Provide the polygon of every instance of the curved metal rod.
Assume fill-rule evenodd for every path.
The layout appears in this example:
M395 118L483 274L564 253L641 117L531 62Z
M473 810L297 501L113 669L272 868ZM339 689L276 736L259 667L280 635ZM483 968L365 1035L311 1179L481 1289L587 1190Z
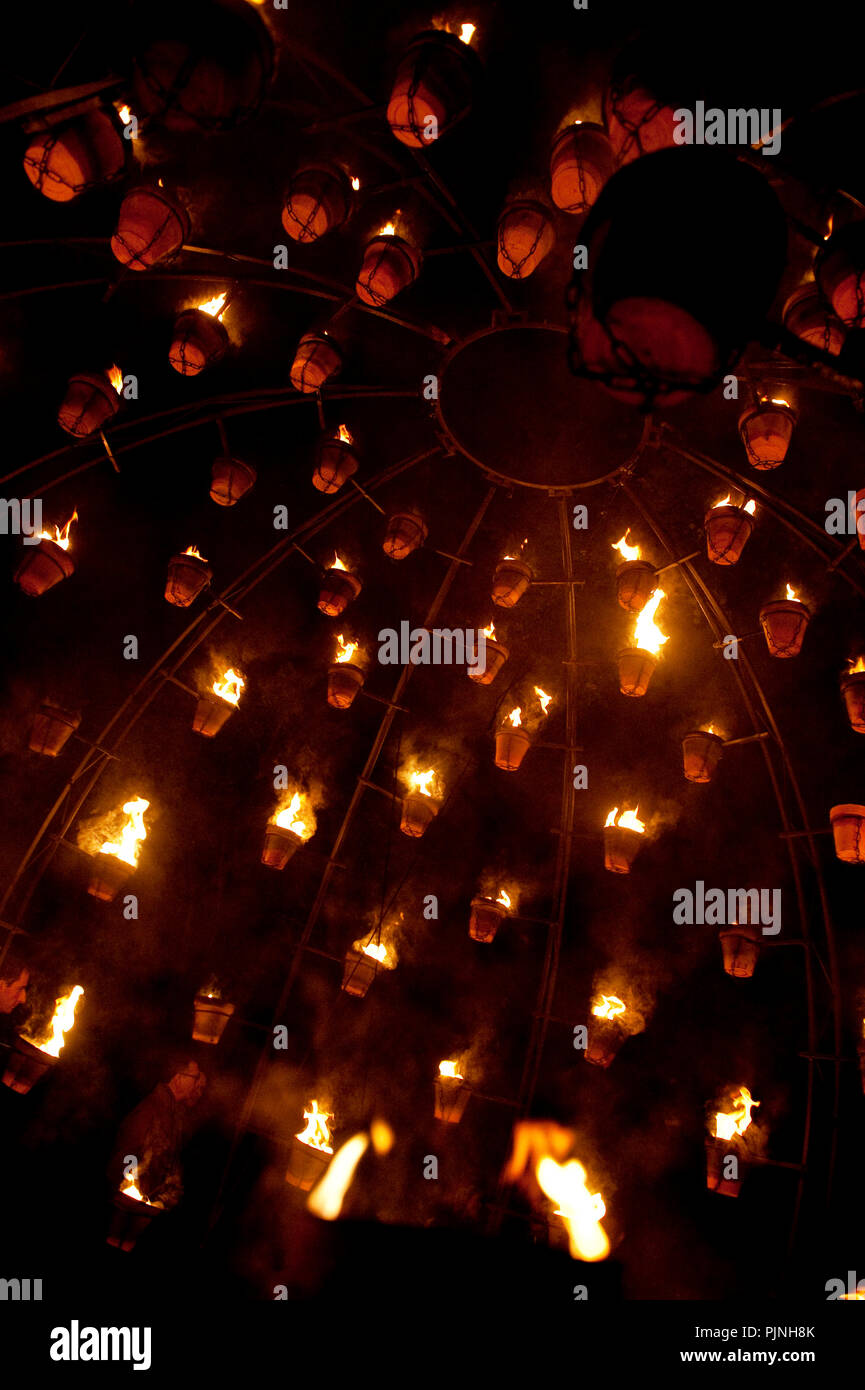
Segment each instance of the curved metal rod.
M792 763L766 695L747 656L743 653L740 657L783 761L785 772L802 820L818 887L829 961L828 983L831 991L836 1061L834 1071L833 1141L829 1164L829 1188L830 1192L835 1159L835 1138L840 1099L840 1052L841 1046L840 981L833 929L816 841ZM817 1052L817 1033L814 984L811 956L817 954L811 938L810 923L794 841L787 837L786 842L796 892L805 951L805 960L809 1053ZM725 611L689 560L679 567L716 641L730 632L730 623ZM672 558L676 552L659 522L626 482L621 487ZM766 740L759 740L784 831L788 833L791 827L781 789ZM809 1055L806 1110L803 1128L802 1163L805 1168L810 1147L813 1112L814 1059ZM756 732L760 732L760 721L737 661L729 663L745 708ZM799 1177L790 1237L791 1247L795 1238L801 1206L805 1177L804 1170Z
M146 698L124 724L109 750L115 752L161 688L225 617L227 610L217 602L198 615L157 659L93 741L106 748L111 732L141 695ZM222 592L220 598L234 603L247 595L292 553L299 538L309 538L359 502L361 494L353 490L324 507L316 516L303 523L256 560ZM82 778L83 786L74 805L65 817L61 835L65 833L105 769L109 759L101 758L85 780L91 754L89 749L51 807L28 847L0 901L0 914L4 913L15 889L77 780ZM380 472L368 485L369 490L379 487L440 451L437 446L399 461ZM188 638L188 645L170 668L165 670L165 664ZM39 868L37 882L56 850L57 840ZM7 927L7 941L0 955L0 963L5 956L12 934ZM209 622L205 621L215 605L218 612ZM28 889L28 901L35 886L33 882Z

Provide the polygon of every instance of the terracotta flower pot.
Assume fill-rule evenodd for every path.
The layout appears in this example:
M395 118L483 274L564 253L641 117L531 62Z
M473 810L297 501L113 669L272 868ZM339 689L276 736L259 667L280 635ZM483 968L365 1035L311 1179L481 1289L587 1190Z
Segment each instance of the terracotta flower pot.
M375 236L366 246L363 261L355 286L355 293L362 302L373 307L382 307L407 288L417 279L423 259L419 250L401 237L394 235Z
M225 507L233 506L251 489L257 478L256 470L241 460L226 456L220 456L214 462L212 468L212 477L210 496L214 502Z
M805 633L810 617L810 612L806 605L797 600L783 599L765 605L760 614L760 620L770 654L775 657L784 659L795 657L800 653Z
M847 334L844 325L826 306L815 284L811 282L793 293L785 304L782 313L782 320L784 327L801 339L833 355L839 355Z
M59 1059L43 1051L16 1034L7 1061L2 1083L19 1094L26 1094L36 1082L56 1065Z
M472 899L469 927L469 936L478 942L489 943L493 941L501 924L508 915L507 909L495 900L484 896Z
M24 170L29 180L38 191L52 201L67 202L96 187L102 187L122 177L125 171L127 148L113 113L103 109L94 109L65 124L57 125L32 137L24 156Z
M654 566L644 560L624 561L617 567L616 574L617 599L620 606L630 613L639 614L645 606L655 589L657 572Z
M439 1076L434 1080L435 1108L435 1118L450 1123L459 1123L463 1117L471 1092L466 1080Z
M689 732L685 735L682 742L684 774L686 779L692 782L704 784L711 781L723 755L724 741L719 735L703 730Z
M555 244L556 237L554 224L546 208L541 204L531 200L519 200L508 205L503 211L499 219L497 233L497 262L499 270L511 278L521 280L529 277L550 252Z
M135 866L110 854L99 853L93 856L94 864L87 892L101 901L109 902L114 900L119 890L135 872Z
M796 421L796 412L788 406L768 403L758 406L750 406L740 415L739 430L750 462L756 469L767 470L779 466L785 459Z
M343 224L348 218L351 202L351 186L343 170L334 164L304 165L293 174L283 200L282 225L293 240L303 244L314 242Z
M860 222L852 222L841 228L825 242L818 256L815 268L816 279L823 293L830 302L836 315L848 328L861 329L865 324L865 236Z
M324 572L317 606L320 611L330 617L339 616L345 609L361 592L362 584L354 573L333 568L329 568Z
M39 596L74 572L75 564L68 552L52 540L43 538L37 545L24 547L24 552L14 577L20 589L29 596Z
M552 145L550 167L552 200L562 211L575 215L581 214L594 204L602 187L613 171L614 153L604 127L591 121L570 125L558 133Z
M154 1217L161 1213L164 1209L134 1198L122 1192L113 1194L111 1220L106 1243L125 1252L133 1249L138 1239L149 1226Z
M865 672L851 672L841 677L841 691L851 728L856 732L865 733Z
M185 210L158 187L139 187L131 190L125 195L120 207L117 227L111 241L111 251L120 263L135 271L144 271L157 264L169 261L175 257L189 238L189 220Z
M431 798L422 794L410 792L403 798L400 830L409 837L418 838L422 836L438 812L439 804Z
M345 958L343 979L341 989L354 997L364 997L375 978L381 965L372 957L362 952L358 952L351 948L347 953Z
M106 373L77 373L69 379L65 395L58 412L58 423L64 431L76 438L85 438L102 429L107 422L115 416L120 408L121 398Z
M199 698L193 718L192 730L206 737L214 737L221 729L235 710L235 705L215 695L205 694Z
M455 35L442 30L432 30L418 35L409 46L400 62L387 108L387 121L394 135L401 143L413 148L429 148L470 105L479 64L476 53Z
M288 1167L285 1176L285 1182L304 1191L309 1191L325 1173L333 1154L314 1148L294 1137L290 1151Z
M303 839L288 827L279 826L274 823L269 823L266 830L261 858L262 864L277 870L282 870L293 855L304 843Z
M628 1036L615 1020L598 1018L590 1015L588 1027L588 1047L585 1053L585 1061L604 1068L609 1067Z
M196 996L194 1003L194 1018L192 1034L193 1040L213 1045L219 1043L229 1019L235 1011L235 1004L202 996Z
M518 728L505 727L497 731L495 749L495 765L503 770L512 771L518 770L526 753L531 745L531 739L525 730Z
M734 1139L724 1140L708 1136L705 1141L707 1168L707 1188L722 1195L738 1197L748 1166L741 1149ZM724 1178L725 1159L732 1154L738 1161L738 1178Z
M28 747L32 751L56 758L64 748L68 740L80 725L82 717L80 711L68 711L47 702L42 704L36 714L30 731Z
M412 510L393 512L388 516L383 544L384 551L391 559L399 561L408 557L412 552L425 543L428 535L428 529L424 520L419 512Z
M750 923L732 925L720 931L719 936L722 948L724 969L727 974L737 978L752 978L759 956L762 943L762 936L758 927Z
M743 508L725 505L714 507L707 512L704 520L708 559L715 564L729 566L737 563L747 542L753 532L753 517Z
M642 697L646 692L657 664L657 657L651 653L639 648L627 648L618 653L618 666L621 694L633 697Z
M842 804L830 808L830 821L834 839L836 855L842 862L853 863L865 863L865 807L857 804Z
M219 361L226 353L229 343L228 333L218 317L194 308L182 312L175 321L173 339L169 352L169 361L174 370L185 376L193 376Z
M327 701L333 708L345 709L350 707L364 683L364 670L349 663L334 663L329 667Z
M604 828L605 868L609 871L620 874L628 874L645 837L639 832L623 826L613 825Z
M320 491L327 494L334 494L358 471L358 460L351 445L340 439L319 439L317 446L315 467L312 476L312 483Z
M191 605L212 580L212 570L205 559L187 554L179 554L172 557L168 566L164 599L175 606L186 608Z
M519 559L503 559L498 562L493 576L492 601L503 608L513 608L526 591L533 578L533 573L529 566Z
M476 666L467 666L467 673L468 677L480 685L488 685L492 683L509 657L509 650L502 644L490 638L485 638L485 664L484 669L481 673Z
M290 371L291 384L298 391L308 394L318 391L331 379L339 374L343 362L342 355L336 343L325 333L310 332L303 335L299 342Z

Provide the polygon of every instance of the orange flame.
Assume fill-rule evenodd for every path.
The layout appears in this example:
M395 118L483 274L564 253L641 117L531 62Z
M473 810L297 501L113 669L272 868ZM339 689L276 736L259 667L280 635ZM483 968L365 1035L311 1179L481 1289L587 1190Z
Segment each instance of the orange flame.
M512 907L512 900L506 891L502 889L497 897L496 902L508 908Z
M604 1019L613 1019L626 1012L626 1006L622 1000L613 995L609 996L602 994L599 1002L592 1007L592 1015Z
M117 394L121 394L123 387L123 378L119 367L115 364L108 370L107 375L110 382L113 388Z
M358 191L360 187L360 180L357 176L352 176L350 182L351 180L351 186L354 191Z
M245 679L231 667L224 674L222 681L217 680L213 684L212 689L215 694L230 704L237 705L242 691L245 685Z
M109 854L134 867L137 865L141 844L148 834L144 824L143 817L150 804L148 800L138 797L124 804L122 809L127 818L126 824L122 827L117 841L105 841L98 852L105 854Z
M756 513L756 501L752 499L744 504L744 510L752 516Z
M309 839L314 833L316 826L316 820L309 797L299 790L291 794L286 792L279 803L276 812L271 822L281 828L287 828L303 840Z
M350 445L354 442L353 437L350 432L344 424L341 424L338 429L338 439L344 443Z
M228 297L227 292L223 292L208 300L195 306L199 311L215 318L221 319L226 307L226 302Z
M464 1078L457 1070L457 1062L451 1060L441 1061L439 1067L439 1076L446 1078L458 1080L463 1080Z
M607 1211L600 1193L590 1194L586 1185L587 1173L582 1164L574 1158L563 1165L547 1155L538 1161L536 1168L537 1181L543 1192L557 1204L557 1214L563 1217L569 1236L569 1248L572 1258L588 1261L602 1260L608 1255L610 1247L608 1237L599 1223Z
M84 991L82 986L75 986L70 992L55 1001L55 1011L41 1041L23 1034L26 1040L49 1056L58 1057L64 1045L65 1035L72 1027L74 1023L76 1006Z
M366 955L377 961L384 968L390 970L394 969L398 962L398 955L395 947L392 942L387 939L389 929L385 928L380 934L374 927L367 935L354 942L352 949L360 954ZM376 936L380 936L380 940L375 940Z
M617 807L610 811L605 822L605 828L615 826L633 830L641 834L645 833L645 824L638 819L638 806L632 811L623 811L620 815Z
M489 626L483 629L483 633L486 639L490 640L494 640L495 636L494 622L491 620Z
M623 561L629 562L638 560L640 557L640 550L638 546L630 545L627 542L628 529L620 540L611 547L616 550L621 554Z
M848 658L848 674L861 673L865 673L865 656L861 655L855 659L852 657Z
M542 707L543 716L547 714L548 706L552 699L552 696L547 695L540 687L534 686L534 692L538 697Z
M715 1118L715 1137L725 1140L744 1134L751 1124L751 1109L761 1104L752 1099L750 1091L745 1087L740 1087L737 1095L733 1102L733 1110L727 1113L717 1112Z
M521 707L517 707L511 711L507 718L511 725L516 728L521 726Z
M190 546L181 554L192 556L206 562L204 558L195 546Z
M634 645L640 649L656 655L669 638L663 634L654 622L655 614L660 603L666 596L663 590L656 589L639 615L636 620L634 632Z
M67 550L70 548L70 538L69 533L71 526L79 517L76 508L64 527L60 528L53 526L54 535L45 529L39 533L39 538L52 541L62 549Z
M336 551L334 553L334 560L328 568L343 571L347 571L347 567L341 559Z
M425 796L432 797L433 793L431 786L436 774L434 769L429 769L425 771L416 771L409 774L409 783L411 790Z
M786 598L790 601L799 601L797 593L788 582L786 586Z
M338 646L336 658L336 662L340 664L350 662L354 654L358 649L359 645L356 641L348 641L347 643L342 635L338 635L336 639Z
M295 1136L299 1141L313 1148L326 1153L334 1153L330 1143L331 1136L328 1121L334 1118L332 1113L319 1111L317 1100L312 1099L309 1110L304 1110L304 1118L307 1123L305 1129Z

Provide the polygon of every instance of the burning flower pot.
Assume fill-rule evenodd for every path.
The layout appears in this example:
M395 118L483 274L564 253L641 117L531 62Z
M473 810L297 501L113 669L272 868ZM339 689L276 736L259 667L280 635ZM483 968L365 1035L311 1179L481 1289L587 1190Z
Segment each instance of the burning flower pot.
M815 268L817 282L839 319L849 328L860 329L865 325L865 236L861 222L852 222L832 235L821 249Z
M845 863L865 863L865 807L857 804L840 804L830 809L830 821L834 839L836 856Z
M499 729L496 734L495 751L495 765L503 770L512 771L518 770L526 753L531 745L531 737L525 729L512 724L508 724Z
M711 781L721 760L725 740L710 729L693 731L686 734L682 741L684 774L686 779L695 783L704 784Z
M393 231L391 223L387 228L366 245L363 262L356 281L355 293L362 302L370 306L381 308L416 280L420 272L422 261L422 254L416 247Z
M64 431L76 438L86 438L103 428L106 423L116 415L120 407L120 394L122 390L122 375L116 366L104 373L78 373L69 379L65 395L58 412L58 423Z
M262 864L277 870L283 870L289 860L304 842L303 837L287 827L269 823L267 827L261 857Z
M400 830L409 837L418 838L422 836L439 810L439 803L427 795L418 792L410 793L403 799L400 826Z
M628 1036L627 1032L620 1026L615 1017L594 1017L594 1012L589 1024L588 1046L585 1052L585 1060L592 1064L606 1069L613 1061Z
M144 271L157 264L169 261L175 257L189 238L189 220L184 208L173 202L163 190L157 187L141 187L130 190L125 196L120 207L117 228L111 240L111 250L120 263L135 271Z
M483 629L484 637L485 664L482 672L477 665L467 667L467 676L478 684L485 685L491 684L503 667L509 656L509 650L501 642L494 640L494 626L492 622L487 629Z
M756 469L767 470L779 466L785 458L798 415L786 401L771 399L745 409L739 418L739 431L750 462Z
M80 725L82 717L80 711L69 711L45 701L36 714L30 732L28 746L30 750L47 756L56 757L64 748L68 740Z
M131 1251L156 1214L165 1209L160 1205L154 1204L144 1199L135 1185L131 1183L129 1187L114 1194L112 1198L112 1211L107 1244L126 1252Z
M470 45L474 30L472 24L463 24L459 36L440 29L423 32L412 41L400 62L387 109L387 121L394 135L402 143L413 148L425 148L447 131L451 124L470 107L479 62Z
M471 1092L470 1087L463 1077L456 1073L456 1062L441 1062L440 1071L434 1082L435 1108L435 1118L450 1123L459 1123L465 1111Z
M336 662L329 667L327 699L331 706L338 709L345 709L350 707L364 683L364 671L356 665Z
M77 510L63 528L54 527L54 538L50 537L46 531L41 532L38 544L26 546L13 579L27 596L39 596L74 572L75 565L68 553L70 545L69 529L77 517Z
M220 295L210 302L207 308L201 306L184 311L175 321L173 340L169 352L169 361L174 370L185 376L193 376L219 361L226 353L229 343L228 334L218 315L224 311L226 295Z
M194 1001L194 1018L192 1034L193 1040L213 1045L218 1045L229 1019L235 1011L235 1004L221 1000L217 995L199 994Z
M308 394L318 391L331 379L340 373L342 365L342 355L334 341L325 333L308 332L300 339L290 371L291 384L298 391Z
M135 871L135 866L109 853L101 853L97 858L97 864L92 873L87 890L89 894L102 901L110 902L114 900L119 890Z
M641 612L649 600L655 588L656 568L645 560L626 561L616 568L616 585L617 599L620 606L627 611L636 614Z
M284 196L282 216L282 225L293 240L304 244L313 242L343 224L348 219L351 203L351 185L343 170L336 165L323 164L303 166L295 172Z
M552 200L558 208L567 213L579 216L594 204L601 189L613 171L614 156L611 144L603 126L592 122L575 122L560 131L553 142L550 164Z
M642 843L642 837L645 832L645 824L637 818L638 807L633 811L618 812L618 808L614 808L609 814L604 829L605 868L609 871L620 874L628 874Z
M218 505L226 507L235 505L253 486L257 477L256 470L241 460L226 456L220 456L214 462L212 468L212 477L210 496Z
M84 992L82 986L75 986L70 992L56 1000L54 1014L40 1041L16 1035L7 1061L3 1084L20 1094L26 1094L37 1081L56 1065L65 1042L65 1034L73 1027L77 1004Z
M815 285L812 281L794 292L786 302L782 311L782 322L786 329L803 340L833 355L838 355L844 343L846 334L844 326L827 308Z
M618 666L621 694L633 697L643 696L648 689L652 675L657 664L657 655L639 648L627 648L618 653Z
M34 135L24 155L24 170L29 180L37 190L52 201L66 202L95 187L103 187L123 176L128 150L113 113L103 109L94 109L66 124L58 125Z
M501 898L497 900L486 896L480 896L472 899L469 927L469 936L478 942L489 943L493 941L501 924L509 915L510 902L504 903Z
M721 930L719 937L722 947L724 970L728 975L738 978L749 978L753 976L760 952L762 941L761 932L756 925L750 923L733 924Z
M267 825L261 857L262 864L277 870L282 870L293 855L315 832L316 822L311 802L305 794L299 791L292 792L286 791L278 804L275 815Z
M847 673L841 677L840 687L851 728L856 732L865 733L865 658L860 657Z
M504 209L499 219L497 235L498 247L497 260L498 268L512 279L524 279L530 276L555 245L555 228L547 210L542 204L531 200L520 200L512 203Z
M228 668L221 680L214 681L211 691L201 696L198 701L193 720L192 729L206 737L213 737L218 733L239 703L240 696L245 684L243 677L232 668Z
M752 1099L750 1091L744 1087L740 1087L733 1097L730 1113L717 1112L714 1118L714 1131L705 1141L707 1164L707 1188L723 1195L738 1197L753 1152L750 1139L744 1137L752 1123L751 1110L761 1104ZM729 1163L729 1159L735 1159L735 1166Z
M498 562L493 576L492 601L503 608L513 608L526 591L533 578L533 573L529 566L519 559L507 556Z
M343 991L356 997L364 997L378 972L379 965L376 958L350 948L345 957L343 978L341 987Z
M787 598L769 603L761 610L760 619L770 655L784 659L795 657L800 653L805 633L810 617L810 612L806 605L797 599L794 590L787 584Z
M403 560L426 541L428 534L428 529L421 514L413 509L391 513L388 517L383 544L383 550L390 558L398 561Z
M119 809L102 818L93 829L83 829L78 838L79 846L92 856L93 868L87 892L103 901L113 901L120 888L136 870L141 844L148 834L144 822L144 815L150 804L146 799L136 797L127 802Z
M317 606L320 611L330 617L339 616L345 609L361 592L362 584L355 574L349 572L337 556L337 562L331 567L327 568L324 572Z
M313 485L320 491L327 494L334 494L358 471L358 460L352 449L353 441L352 436L345 426L341 425L335 438L327 437L319 439L316 450L316 460L312 478Z
M182 608L190 606L212 580L212 570L208 563L193 545L186 550L170 559L169 563L164 597L169 603Z
M308 1192L325 1172L333 1155L330 1130L328 1122L334 1115L325 1111L320 1111L316 1100L311 1100L309 1109L304 1111L304 1118L307 1122L305 1129L294 1137L290 1151L289 1164L285 1177L285 1182Z
M756 505L751 501L744 507L730 505L728 498L714 506L706 513L704 520L708 559L715 564L729 566L737 563L753 529L753 513Z

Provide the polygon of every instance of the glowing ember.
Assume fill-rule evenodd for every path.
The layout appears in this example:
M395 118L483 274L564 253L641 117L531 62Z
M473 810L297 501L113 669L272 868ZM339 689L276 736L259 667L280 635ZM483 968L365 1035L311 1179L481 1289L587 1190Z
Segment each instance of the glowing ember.
M354 191L358 191L360 187L360 180L354 175L351 179L351 186Z
M228 296L225 291L211 299L196 306L198 311L214 317L220 319L224 313Z
M865 656L861 655L854 660L852 657L848 659L849 668L847 674L861 673L865 673Z
M328 568L343 571L347 571L347 567L343 561L342 561L337 552L334 552L334 560Z
M342 442L349 445L353 444L353 438L350 432L344 424L341 424L338 429L338 439Z
M657 589L653 593L643 610L636 619L634 635L634 646L657 656L661 646L670 639L663 634L654 622L655 614L660 603L666 596L663 590Z
M429 769L422 772L416 771L409 774L408 780L412 791L431 798L433 794L432 787L432 782L436 775L434 769Z
M629 545L626 538L630 531L626 531L622 538L610 548L617 550L621 554L623 561L637 561L640 557L640 550L638 546Z
M796 592L788 582L786 588L786 599L792 601L799 601L798 596Z
M112 386L117 394L121 394L123 386L123 380L121 371L117 365L113 365L108 371L107 375Z
M183 554L192 556L201 560L206 563L205 559L195 546L190 546L181 553Z
M495 901L509 909L512 905L512 900L506 891L503 888Z
M538 1161L536 1172L537 1180L544 1193L557 1204L557 1213L563 1217L568 1232L570 1253L573 1258L589 1261L597 1261L605 1258L610 1250L609 1240L599 1223L607 1210L600 1193L590 1194L586 1185L587 1172L575 1158L562 1165L549 1156Z
M148 835L143 819L144 814L151 802L139 797L124 804L122 809L127 818L126 824L121 828L119 840L104 842L98 852L111 855L133 867L137 865L141 843Z
M237 705L242 691L245 685L244 678L231 667L224 674L222 681L218 680L213 683L212 690L216 695L230 704Z
M613 1019L624 1013L626 1009L624 1002L616 996L601 995L599 1002L592 1007L592 1015L604 1019Z
M513 727L521 727L521 709L518 707L511 711L507 718Z
M542 707L543 716L547 714L547 709L552 697L544 692L542 689L536 686L534 688L534 692L538 697Z
M53 542L61 548L67 551L70 547L70 538L69 533L71 526L78 518L77 508L63 528L59 528L55 525L53 528L54 533L53 535L48 531L42 531L38 533L40 539L49 540Z
M645 833L645 824L637 817L638 807L635 807L633 811L625 811L619 816L618 808L614 808L609 814L605 822L605 827L617 826L635 831L640 834Z
M752 1099L750 1091L744 1087L740 1087L737 1097L733 1103L733 1110L728 1113L718 1112L715 1117L715 1136L725 1141L744 1134L751 1124L751 1109L760 1104Z
M298 790L291 795L286 793L277 810L272 823L281 828L288 828L301 839L308 840L314 832L316 825L315 817L308 797Z
M70 992L55 1001L55 1012L41 1041L22 1033L26 1041L48 1055L57 1058L64 1045L65 1035L73 1026L76 1006L84 992L82 986L75 986Z
M355 652L358 650L359 644L354 641L348 641L347 643L342 635L338 635L336 639L337 643L337 648L336 663L340 664L350 662Z
M464 1080L462 1076L457 1070L457 1061L441 1061L439 1067L439 1076L458 1080Z
M334 1153L330 1143L331 1136L328 1121L333 1118L333 1113L319 1111L317 1100L313 1099L310 1103L310 1108L304 1111L304 1119L307 1123L305 1129L295 1136L299 1141L313 1148L326 1153Z
M483 628L483 633L486 639L490 640L494 640L495 636L494 622L492 620L487 628Z

